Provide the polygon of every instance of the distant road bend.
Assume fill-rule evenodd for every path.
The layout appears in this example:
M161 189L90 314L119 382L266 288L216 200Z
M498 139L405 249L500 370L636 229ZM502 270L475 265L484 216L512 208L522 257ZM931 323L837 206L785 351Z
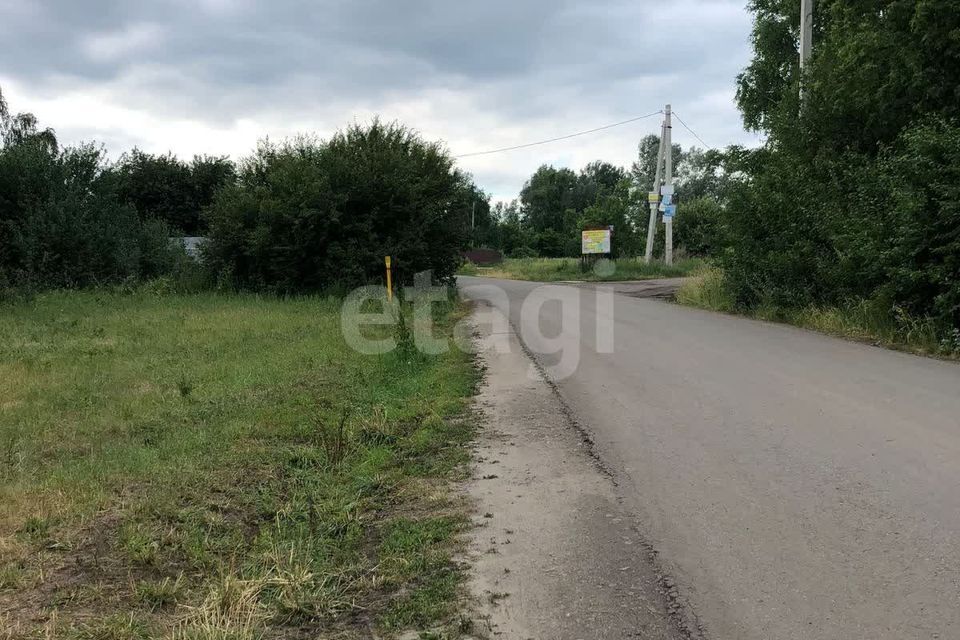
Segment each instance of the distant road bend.
M466 296L477 296L477 284L496 284L506 295L493 303L507 313L526 346L547 367L556 359L543 346L580 349L579 363L572 375L555 381L561 396L593 439L597 456L615 477L619 497L694 609L710 639L960 639L960 366L836 339L801 330L616 294L611 313L587 287L559 286L551 290L569 305L577 305L579 314L561 313L561 304L547 302L537 318L521 319L521 304L542 285L528 282L460 278ZM614 327L614 353L596 353L597 319ZM580 315L578 332L561 333L561 319Z

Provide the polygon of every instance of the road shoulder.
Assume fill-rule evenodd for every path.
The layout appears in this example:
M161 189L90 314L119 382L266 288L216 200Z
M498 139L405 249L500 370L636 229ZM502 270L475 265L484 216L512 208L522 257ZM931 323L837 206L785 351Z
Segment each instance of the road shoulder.
M481 358L488 372L477 402L484 423L478 442L474 478L465 489L476 505L477 517L469 539L473 565L469 588L476 598L479 612L475 630L488 637L517 638L634 638L667 639L690 637L678 629L670 598L650 551L636 531L630 516L617 500L615 484L592 456L589 445L566 412L558 395L535 367L511 329L508 336L496 336L511 348L504 354L484 347ZM491 345L491 326L475 315L482 347ZM499 312L483 306L477 310L480 315Z

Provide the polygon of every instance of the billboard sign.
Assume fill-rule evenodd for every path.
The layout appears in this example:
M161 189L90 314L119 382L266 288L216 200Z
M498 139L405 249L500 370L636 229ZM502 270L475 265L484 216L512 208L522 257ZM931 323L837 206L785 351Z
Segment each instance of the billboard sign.
M611 251L611 228L582 230L582 254L609 254Z

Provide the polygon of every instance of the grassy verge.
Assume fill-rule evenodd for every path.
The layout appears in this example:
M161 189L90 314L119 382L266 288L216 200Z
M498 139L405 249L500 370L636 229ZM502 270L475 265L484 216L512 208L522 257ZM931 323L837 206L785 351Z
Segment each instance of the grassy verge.
M465 516L446 488L450 478L461 473L471 429L462 412L477 378L470 357L456 350L435 357L361 356L348 348L340 335L338 300L310 298L286 300L241 296L169 296L58 293L0 309L0 638L130 639L169 638L177 640L393 636L404 629L456 628L455 605L460 576L451 556ZM449 332L461 309L444 309L441 328Z
M944 336L930 319L917 318L877 301L860 300L843 307L810 307L802 309L784 309L769 305L763 305L745 314L758 319L786 323L827 334L918 354L953 358L960 357L960 331L955 330L953 335ZM733 314L738 311L724 287L722 271L716 269L703 269L680 288L677 294L677 303Z
M667 266L661 262L646 264L640 258L624 258L613 261L606 261L585 272L581 270L580 260L576 258L519 258L517 259L505 259L501 264L490 267L480 267L469 263L459 270L461 275L475 275L496 278L524 280L543 282L568 281L613 281L636 280L685 276L703 267L703 260L691 259L678 260L671 266Z

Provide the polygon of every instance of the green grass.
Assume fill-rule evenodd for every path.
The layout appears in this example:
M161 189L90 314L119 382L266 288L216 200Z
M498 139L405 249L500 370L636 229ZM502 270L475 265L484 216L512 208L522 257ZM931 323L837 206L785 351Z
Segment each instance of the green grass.
M682 284L676 293L676 301L681 304L721 312L735 312L735 306L733 301L724 287L723 272L716 268L705 267L692 273L691 279Z
M20 612L0 618L0 638L253 638L293 635L368 637L371 625L386 636L408 627L429 629L450 621L461 577L452 559L463 516L447 489L450 478L461 474L472 429L463 412L478 376L469 356L456 350L432 357L362 356L349 349L340 335L338 299L280 299L251 296L121 294L85 292L44 294L33 301L0 307L0 611ZM451 306L441 312L441 330L449 332L464 310Z
M918 354L952 358L960 356L960 332L945 336L931 319L916 317L879 300L859 300L842 307L808 307L801 309L784 309L768 303L747 311L738 310L724 286L722 270L707 267L699 271L679 289L676 298L678 303L721 312L733 313L740 312L757 319L786 323L827 334Z
M458 271L462 275L474 275L497 278L535 281L540 282L573 281L617 281L675 277L686 276L703 266L703 261L698 259L687 259L677 260L672 266L667 266L661 262L644 263L642 258L622 258L615 261L605 260L594 268L582 271L580 258L518 258L506 259L500 264L489 267L481 267L468 263Z

